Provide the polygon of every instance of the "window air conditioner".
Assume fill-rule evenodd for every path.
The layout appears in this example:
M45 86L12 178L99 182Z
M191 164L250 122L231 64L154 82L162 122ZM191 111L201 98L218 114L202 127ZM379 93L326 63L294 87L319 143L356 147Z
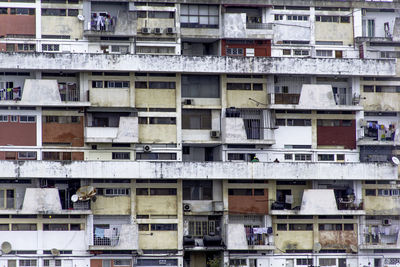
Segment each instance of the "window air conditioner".
M162 29L160 28L154 28L153 33L156 34L162 34Z
M142 29L141 27L141 32L145 34L151 33L150 32L150 28L144 27Z
M382 224L382 225L386 226L391 225L391 219L383 219Z
M220 136L220 131L211 131L210 134L211 137L214 138L219 138Z
M187 203L183 203L183 211L186 212L190 212L191 210L191 204Z
M183 103L185 105L193 105L194 104L194 100L192 99L185 99Z
M176 32L175 28L170 27L168 28L167 29L167 34L172 34L176 33Z
M146 152L151 152L152 148L150 145L144 145L143 147L143 151Z

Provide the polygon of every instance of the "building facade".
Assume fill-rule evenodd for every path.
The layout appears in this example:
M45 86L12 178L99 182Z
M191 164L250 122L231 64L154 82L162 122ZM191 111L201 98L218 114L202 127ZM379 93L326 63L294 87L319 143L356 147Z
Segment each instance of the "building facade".
M3 267L127 267L131 266L222 267L293 267L316 266L359 267L392 267L400 265L400 185L398 177L400 98L400 77L397 59L400 55L400 2L386 0L312 1L290 0L173 1L10 0L0 2L0 263Z

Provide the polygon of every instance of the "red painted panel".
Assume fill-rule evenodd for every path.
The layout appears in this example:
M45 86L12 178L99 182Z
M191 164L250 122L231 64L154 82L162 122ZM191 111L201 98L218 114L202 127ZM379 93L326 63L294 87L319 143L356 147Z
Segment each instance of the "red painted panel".
M67 123L63 124L59 123L43 123L42 125L43 129L42 133L43 139L42 143L71 143L71 146L76 147L80 147L84 145L84 135L83 116L80 123Z
M317 145L326 146L343 146L347 149L356 149L356 133L355 120L352 120L352 126L336 126L332 127L322 126L317 126Z
M229 48L243 48L244 52L244 56L246 56L246 48L254 48L254 56L259 56L266 57L264 56L270 57L271 55L271 41L269 40L259 40L247 41L250 43L240 44L228 44L226 40L222 40L221 50L221 54L222 56L226 56L226 49Z
M229 211L230 214L268 214L268 190L264 188L264 195L260 196L243 196L229 195L228 199Z
M35 35L35 15L11 15L3 14L5 15L0 15L0 36L4 36L8 34L32 35Z
M30 123L8 122L1 122L0 125L1 129L0 134L0 145L5 146L3 145L26 146L36 146L36 123Z

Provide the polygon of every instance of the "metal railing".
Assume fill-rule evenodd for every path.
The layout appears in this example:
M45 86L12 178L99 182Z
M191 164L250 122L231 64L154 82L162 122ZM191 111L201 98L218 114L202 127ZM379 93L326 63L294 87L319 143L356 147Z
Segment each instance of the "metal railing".
M279 93L275 93L274 96L274 100L272 97L272 94L269 95L270 103L273 104L298 104L299 102L300 94ZM271 100L273 99L273 101Z
M263 29L272 30L272 24L270 23L246 23L246 29Z
M14 88L0 88L0 100L21 100L22 92L22 91L21 87L16 87Z

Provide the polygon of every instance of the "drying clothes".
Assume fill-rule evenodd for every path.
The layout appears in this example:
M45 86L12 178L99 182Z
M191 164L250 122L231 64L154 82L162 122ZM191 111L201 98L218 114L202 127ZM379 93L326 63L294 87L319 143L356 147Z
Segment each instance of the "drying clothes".
M105 229L99 228L95 228L95 236L101 238L103 238L105 233Z
M253 233L256 234L268 234L268 228L253 228Z

